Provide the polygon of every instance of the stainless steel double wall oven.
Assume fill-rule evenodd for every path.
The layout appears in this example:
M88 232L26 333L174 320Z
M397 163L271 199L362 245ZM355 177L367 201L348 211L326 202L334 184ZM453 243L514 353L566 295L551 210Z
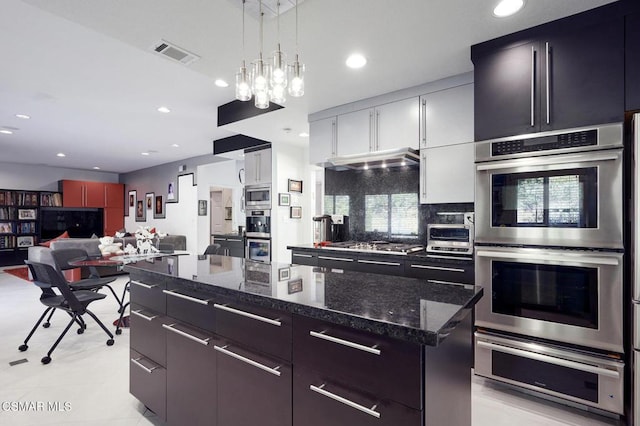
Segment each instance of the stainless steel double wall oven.
M476 283L485 287L485 296L476 307L476 373L519 386L619 414L623 414L624 353L623 316L623 128L621 123L525 135L476 143Z

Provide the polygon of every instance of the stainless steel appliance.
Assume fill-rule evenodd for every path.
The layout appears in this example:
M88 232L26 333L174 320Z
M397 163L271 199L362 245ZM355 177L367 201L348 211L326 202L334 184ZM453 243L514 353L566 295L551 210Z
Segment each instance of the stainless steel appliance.
M330 245L330 249L350 251L373 252L377 254L407 254L417 252L424 250L424 246L418 244L406 243L395 243L384 241L371 241L367 242L345 241L343 242L337 242Z
M632 260L631 267L632 280L633 284L632 293L632 328L633 338L632 342L633 354L631 358L633 369L633 383L632 388L634 425L640 424L640 145L640 114L635 114L632 121L633 133L633 150L634 148L632 167L632 205L633 211L631 219L631 227L630 231L632 236L631 253Z
M259 184L257 185L249 185L245 186L245 210L256 209L271 209L272 204L271 188L271 184Z
M618 359L607 357L594 353L574 350L570 348L513 338L506 338L490 333L475 332L475 341L476 346L474 372L478 374L532 390L541 391L546 394L618 414L623 414L624 400L624 362Z
M465 224L431 224L427 225L427 244L426 248L427 252L453 254L465 254L469 255L473 253L474 232L473 219L473 213L465 213Z
M271 218L271 211L267 209L263 210L247 210L246 215L246 228L245 235L248 237L255 237L270 238L271 234L270 230Z
M332 241L339 242L348 240L350 236L349 229L349 216L343 215L331 215L331 227Z
M314 216L313 218L314 234L314 243L317 244L329 241L332 241L331 217L330 215Z
M476 247L476 284L486 287L485 295L476 306L476 326L592 348L623 353L623 253L574 250L556 250L533 248Z
M271 262L271 239L263 238L246 238L246 258L250 260L262 262Z
M476 143L476 211L475 240L482 243L621 249L623 228L622 213L623 195L622 174L623 168L622 123L532 134L486 141Z

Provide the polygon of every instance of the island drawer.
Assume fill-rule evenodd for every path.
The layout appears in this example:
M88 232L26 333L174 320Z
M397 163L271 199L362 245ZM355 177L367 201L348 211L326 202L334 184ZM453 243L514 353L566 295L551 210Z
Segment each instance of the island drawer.
M275 356L284 360L291 361L292 353L292 320L290 314L272 309L235 301L228 300L213 304L216 311L216 333L221 336L234 341L244 346L265 354Z
M430 280L464 284L475 284L474 262L472 257L458 257L443 255L430 255L426 257L408 256L405 262L405 277L422 278Z
M174 286L162 291L166 296L167 315L180 321L208 331L215 332L215 327L216 311L213 306L215 301L209 294L193 289L186 288L181 286Z
M423 351L421 346L363 331L301 316L295 316L293 332L294 348L293 357L294 365L316 371L340 383L367 391L381 398L396 401L418 410L422 408L422 367Z
M161 419L166 421L166 369L162 366L132 349L130 352L130 393L138 399Z
M294 264L313 266L318 266L318 254L314 252L308 251L299 251L293 250L291 256L291 263Z
M332 381L331 376L296 367L293 382L293 425L322 426L328 425L337 426L369 425L376 426L422 426L422 414L421 410L410 408L388 399L382 399L358 389Z
M130 300L131 302L145 307L151 309L157 313L166 314L166 297L162 291L165 287L164 284L160 284L132 278L129 283Z
M166 366L166 333L162 325L169 323L170 319L159 313L136 304L132 304L130 316L130 346L137 351L146 357L163 366Z

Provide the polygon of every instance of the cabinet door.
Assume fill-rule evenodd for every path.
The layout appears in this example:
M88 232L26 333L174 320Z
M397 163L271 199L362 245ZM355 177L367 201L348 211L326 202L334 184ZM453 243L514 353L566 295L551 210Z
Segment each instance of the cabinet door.
M635 14L626 17L625 54L625 64L626 68L625 75L625 79L626 101L625 110L630 111L640 109L640 14Z
M85 187L85 207L105 207L105 183L99 182L87 181L83 183Z
M424 158L424 162L421 161L421 172L424 176L422 194L424 189L424 198L420 201L427 204L448 203L459 203L474 202L474 193L475 187L474 142L424 149L420 159Z
M245 257L244 244L244 240L240 238L235 239L233 238L227 238L227 250L228 248L227 254L228 256L244 258Z
M350 255L346 254L342 254L336 251L326 251L318 254L318 266L321 267L341 269L352 270L357 269L357 256L354 254Z
M404 261L401 261L394 257L386 256L370 256L359 254L356 263L356 268L354 269L364 272L387 275L404 276Z
M213 347L217 350L217 384L218 426L254 425L269 426L290 426L292 422L292 380L291 365L266 357L257 354L229 344L222 345L218 344Z
M419 149L419 98L411 98L382 105L375 108L375 136L376 134L374 151L388 150L395 148L412 147L410 148Z
M310 132L309 141L309 164L323 164L330 158L336 155L335 149L336 131L336 117L333 117L309 123Z
M272 183L272 149L266 149L264 150L258 151L259 155L259 167L258 171L259 175L259 183Z
M167 423L171 425L215 425L217 416L216 403L217 396L216 375L216 353L213 349L214 343L214 336L178 323L167 327L167 386L166 397Z
M103 225L104 229L104 236L114 236L116 232L124 228L124 220L123 207L117 208L103 208L104 217L104 221Z
M475 140L481 140L498 137L515 135L537 131L536 124L539 117L539 93L536 89L539 85L539 44L536 42L523 44L515 47L503 49L488 55L474 58L474 117Z
M124 185L116 183L104 183L104 195L105 193L104 202L104 207L111 208L117 208L124 209Z
M318 266L318 254L313 252L292 250L291 259L291 263L294 264L313 266Z
M153 411L161 420L166 420L166 369L133 349L130 350L129 381L129 389L130 393L143 403L146 407Z
M63 207L84 207L85 205L84 182L81 181L65 180L62 183L62 187Z
M544 68L542 74L544 80L541 85L541 105L540 130L564 129L588 125L621 122L624 118L624 24L622 18L577 29L562 35L541 41L541 63Z
M428 94L421 97L423 108L423 118L422 128L424 132L424 142L421 148L427 148L464 143L473 141L474 135L474 88L473 84L468 84Z
M367 153L373 150L373 145L372 130L374 119L374 109L367 109L339 115L337 119L337 151L336 155L342 156L346 155Z
M257 174L258 168L257 161L258 163L257 151L245 153L245 185L254 185L259 183Z
M250 185L267 183L271 183L271 173L272 169L271 160L271 149L265 149L263 150L253 151L245 154L245 184Z

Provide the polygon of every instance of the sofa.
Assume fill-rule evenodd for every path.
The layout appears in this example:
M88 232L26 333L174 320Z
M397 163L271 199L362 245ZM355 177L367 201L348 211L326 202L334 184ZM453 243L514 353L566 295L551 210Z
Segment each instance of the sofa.
M33 246L28 248L28 260L36 262L44 263L55 266L51 252L53 250L71 248L81 248L87 251L88 255L93 256L100 256L101 254L99 247L100 242L98 238L64 238L55 240L50 243L50 247L40 246ZM167 235L160 240L161 244L172 244L174 250L186 250L186 237L183 235ZM120 238L115 238L115 243L122 243L122 248L129 244L136 246L136 240L135 236ZM98 267L98 273L102 276L114 275L118 273L117 268L111 267Z

